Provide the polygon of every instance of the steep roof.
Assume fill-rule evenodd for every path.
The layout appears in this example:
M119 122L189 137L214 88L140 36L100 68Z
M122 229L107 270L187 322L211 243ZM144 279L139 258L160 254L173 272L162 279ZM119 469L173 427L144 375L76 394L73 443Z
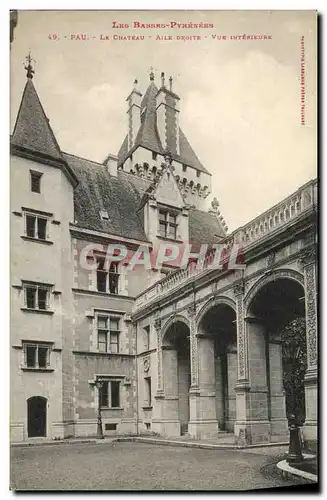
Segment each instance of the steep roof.
M147 148L154 152L164 154L164 149L161 143L157 127L156 100L156 96L158 92L157 86L152 81L146 91L141 103L141 125L136 137L134 146L128 151L128 146L127 135L125 138L118 152L118 164L121 165L132 152L140 146ZM192 167L200 171L211 175L209 171L203 166L193 150L181 129L179 127L179 145L180 155L171 153L173 158L181 163Z
M28 77L24 90L14 129L11 139L11 144L22 147L37 153L41 153L50 157L56 160L63 160L60 149L38 96L31 78Z
M226 236L225 232L219 220L215 214L192 208L189 209L189 239L192 244L205 243L211 244L217 243ZM126 172L119 172L120 177L133 184L140 196L140 206L147 201L147 193L151 191L152 193L155 184L149 180Z
M226 235L221 225L219 220L216 215L211 213L202 211L197 209L191 208L189 212L189 238L190 242L194 244L205 243L210 244L219 243L221 240Z
M135 140L135 145L143 146L159 153L163 151L157 127L156 110L156 96L158 92L158 89L155 84L151 82L141 102L141 125Z
M116 177L109 174L105 166L95 162L66 153L63 153L66 160L74 172L79 181L79 185L74 192L74 207L75 221L77 225L84 228L106 232L115 235L143 241L147 240L140 218L137 213L137 209L140 203L141 196L139 192L132 183L124 176L120 175ZM109 220L102 219L100 213L102 210L106 210L109 216Z

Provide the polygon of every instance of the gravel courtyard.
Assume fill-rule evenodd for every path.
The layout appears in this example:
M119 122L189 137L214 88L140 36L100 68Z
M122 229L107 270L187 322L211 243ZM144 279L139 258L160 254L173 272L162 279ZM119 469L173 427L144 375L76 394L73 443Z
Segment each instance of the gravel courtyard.
M260 467L272 460L273 454L272 449L266 451L269 455L263 454L263 449L254 449L244 452L236 450L211 450L154 445L130 442L117 443L48 445L28 447L12 447L11 452L11 489L16 490L243 490L293 485L273 475L264 476L260 471Z

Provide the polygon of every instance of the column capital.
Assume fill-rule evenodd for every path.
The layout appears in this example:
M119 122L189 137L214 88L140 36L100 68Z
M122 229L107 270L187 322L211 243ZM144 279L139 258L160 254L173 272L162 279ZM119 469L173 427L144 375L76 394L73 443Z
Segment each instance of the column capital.
M238 380L235 387L235 391L238 392L249 392L250 390L250 385L249 380L245 380L246 379L242 380Z
M299 261L302 266L307 266L316 262L316 246L315 244L311 244L310 246L304 248L301 252L299 257Z
M234 296L237 297L242 296L244 292L245 288L244 280L240 282L235 284L234 289L233 287Z
M191 304L193 305L188 306L186 310L187 312L187 314L190 319L194 319L196 314L196 309L195 304Z
M157 332L160 331L161 327L161 318L156 318L154 321L154 327Z

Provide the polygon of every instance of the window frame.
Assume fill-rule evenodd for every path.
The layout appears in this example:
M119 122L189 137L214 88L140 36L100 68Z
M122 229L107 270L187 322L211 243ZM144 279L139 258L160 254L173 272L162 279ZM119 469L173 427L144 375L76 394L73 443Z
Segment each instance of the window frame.
M121 391L122 383L122 379L116 378L112 378L100 379L103 384L101 388L98 392L98 396L99 400L98 402L101 409L119 410L122 409L121 402L122 404L122 396ZM112 406L112 384L114 383L118 384L118 406ZM104 401L108 404L104 404L103 397L103 388L106 387L106 397L107 401Z
M24 213L24 234L27 238L42 242L49 242L49 223L50 219L47 215L25 210ZM45 225L44 238L39 238L39 220L45 221ZM33 235L28 234L28 218L34 218L33 231Z
M152 383L151 376L146 376L148 377L144 377L144 381L145 385L144 390L145 388L144 397L144 407L147 408L151 408L152 406Z
M43 173L38 171L30 170L30 191L37 194L41 194L41 179L43 175ZM38 181L38 186L39 190L37 190L33 189L33 179Z
M113 295L119 295L120 289L120 278L121 274L119 271L119 263L112 261L108 267L108 260L105 254L98 254L94 254L94 258L97 264L96 273L96 288L98 292L105 293ZM99 290L99 281L98 277L101 272L104 276L104 284L105 282L104 290ZM100 261L103 261L103 265L99 268ZM113 284L111 280L115 281Z
M176 210L168 208L162 207L158 207L158 233L159 237L172 240L177 240L177 232L179 224L178 219L179 214ZM161 225L164 225L164 231L161 230ZM169 233L173 227L173 234ZM164 218L160 217L164 214ZM169 220L173 217L173 221Z
M51 370L51 360L52 344L36 341L22 341L23 357L23 364L22 368L30 370ZM28 366L28 356L27 352L28 348L35 348L35 362L33 366ZM40 364L39 349L46 349L45 366L41 366Z
M114 314L108 314L98 313L96 316L96 325L97 345L97 349L99 353L119 354L120 352L121 321L122 317ZM99 328L99 319L106 320L105 327ZM118 322L118 329L111 328L111 321ZM99 342L99 332L105 336L105 341ZM117 336L117 342L112 342L112 334ZM99 344L105 344L105 350L101 350L99 347ZM112 347L113 345L117 346L117 350L113 350Z
M24 294L24 308L28 310L35 311L39 311L43 312L46 311L50 311L50 296L52 285L41 283L32 283L24 282L22 286ZM29 304L28 297L28 289L35 291L34 300L34 307L29 307L28 302ZM46 294L44 303L46 307L40 307L39 290L45 290ZM43 303L43 298L42 301Z
M143 326L144 344L144 349L145 351L149 351L150 349L150 325L148 325L144 327Z

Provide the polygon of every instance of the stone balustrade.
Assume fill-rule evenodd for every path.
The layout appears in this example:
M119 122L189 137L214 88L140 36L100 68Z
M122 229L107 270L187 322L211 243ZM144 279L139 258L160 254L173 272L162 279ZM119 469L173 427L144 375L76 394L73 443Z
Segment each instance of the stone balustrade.
M221 242L227 249L221 262L228 259L229 250L234 243L241 244L244 249L264 238L268 235L272 237L274 232L282 227L292 223L305 212L313 206L317 204L317 179L310 181L282 201L248 223L224 238ZM209 254L202 268L197 268L196 263L192 263L185 269L178 269L170 273L164 278L148 288L148 289L137 297L133 308L134 312L153 301L156 297L170 293L176 288L189 279L208 271L208 268L213 269L212 264L214 254Z

